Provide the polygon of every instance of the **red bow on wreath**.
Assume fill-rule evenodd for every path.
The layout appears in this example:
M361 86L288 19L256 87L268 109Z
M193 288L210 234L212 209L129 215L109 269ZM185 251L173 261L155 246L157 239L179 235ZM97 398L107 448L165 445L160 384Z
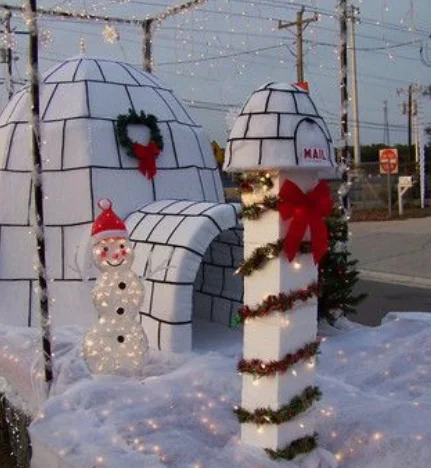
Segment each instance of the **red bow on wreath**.
M285 180L279 194L280 200L276 206L283 220L292 219L289 229L285 238L283 247L288 260L291 261L295 258L308 226L310 229L313 257L316 265L328 249L328 231L324 219L331 214L333 204L329 187L326 182L320 181L310 192L304 193L296 184L289 180Z
M157 169L155 161L157 156L160 154L160 150L158 146L151 140L148 145L143 145L139 143L133 143L133 151L135 155L139 160L139 171L148 179L152 179L155 175L157 173Z

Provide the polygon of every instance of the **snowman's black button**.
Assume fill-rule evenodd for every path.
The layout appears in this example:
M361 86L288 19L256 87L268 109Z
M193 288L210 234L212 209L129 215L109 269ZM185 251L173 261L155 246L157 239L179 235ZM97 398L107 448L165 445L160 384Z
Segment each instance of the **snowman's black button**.
M121 335L117 337L117 341L120 343L123 343L125 340L124 336Z
M122 282L121 281L118 285L118 287L122 290L124 290L126 287L126 283Z
M116 311L118 315L120 315L124 314L124 308L122 307L118 307Z

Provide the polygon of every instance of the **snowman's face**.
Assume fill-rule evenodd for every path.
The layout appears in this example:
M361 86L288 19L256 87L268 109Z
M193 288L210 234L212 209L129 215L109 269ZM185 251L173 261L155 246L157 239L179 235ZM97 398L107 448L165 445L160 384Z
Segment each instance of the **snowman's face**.
M112 237L114 238L103 239L93 246L93 260L96 267L102 271L119 270L130 268L134 258L134 254L132 246L129 240L123 237Z

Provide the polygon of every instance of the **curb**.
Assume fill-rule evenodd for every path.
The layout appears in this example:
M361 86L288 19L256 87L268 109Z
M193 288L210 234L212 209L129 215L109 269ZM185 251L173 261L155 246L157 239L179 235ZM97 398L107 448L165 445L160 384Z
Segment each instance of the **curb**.
M360 279L393 284L397 284L407 286L426 289L431 288L431 278L402 275L388 273L369 270L359 269Z

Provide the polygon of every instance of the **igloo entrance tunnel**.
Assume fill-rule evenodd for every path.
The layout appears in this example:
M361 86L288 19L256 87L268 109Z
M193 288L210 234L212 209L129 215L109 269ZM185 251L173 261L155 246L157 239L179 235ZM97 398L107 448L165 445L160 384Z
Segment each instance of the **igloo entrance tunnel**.
M146 293L140 316L152 346L174 351L185 351L191 348L191 326L193 305L202 317L228 324L232 314L242 300L242 282L231 275L242 256L241 229L238 225L238 206L224 203L221 180L209 141L202 130L173 92L154 76L125 63L89 57L76 57L57 65L43 76L41 91L41 145L43 180L46 200L44 201L49 289L53 326L68 325L88 326L97 319L90 297L92 282L83 280L87 273L94 279L95 270L86 271L86 256L91 225L97 215L97 200L106 197L112 200L120 217L125 218L136 252L134 269L140 276L147 277L150 269L164 263L168 268L145 279ZM0 320L8 325L37 326L39 319L36 306L34 261L36 252L32 227L34 214L31 183L32 171L29 141L29 89L24 88L15 94L0 117L0 275ZM156 115L164 144L163 150L157 159L157 175L149 181L138 170L137 160L129 156L119 142L115 127L119 115L127 113L130 109ZM145 144L149 141L149 129L142 125L131 125L129 130L134 139Z

